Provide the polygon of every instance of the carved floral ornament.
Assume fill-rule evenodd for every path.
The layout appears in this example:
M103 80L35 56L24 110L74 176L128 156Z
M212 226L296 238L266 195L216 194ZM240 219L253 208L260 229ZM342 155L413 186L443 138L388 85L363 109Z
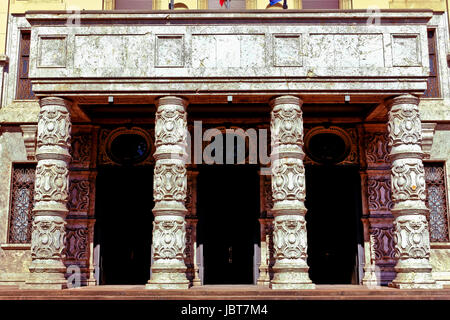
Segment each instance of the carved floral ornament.
M289 158L287 159L275 160L272 170L273 175L272 178L272 193L273 201L294 200L304 201L305 197L305 170L301 160Z
M274 222L273 233L273 242L275 250L275 257L278 259L306 259L307 246L306 227L306 223L302 216L296 216L294 217L283 217L282 219L276 218Z
M389 146L396 146L404 144L421 144L422 140L422 131L421 122L419 117L418 98L411 96L401 96L390 101L388 108L390 108L388 125L389 139Z
M68 200L68 173L67 165L63 162L57 161L47 162L39 161L36 170L35 192L34 201L53 201L64 202Z
M57 259L61 258L64 249L65 237L65 226L66 222L61 218L57 217L53 218L43 217L36 217L32 227L32 237L31 252L32 258L43 259Z
M270 125L272 146L276 146L284 144L292 144L300 146L303 146L303 122L301 106L301 99L294 97L280 97L272 100L270 103L272 107L271 126Z
M366 150L366 159L369 164L389 164L390 162L388 146L389 137L387 132L373 132L365 134Z
M187 116L185 110L187 103L184 99L167 97L159 99L157 109L155 126L156 146L169 145L174 145L178 144L183 146L187 146Z
M180 260L184 259L186 231L185 228L185 222L183 218L175 217L180 219L173 219L155 220L153 223L153 241L152 245L155 259L176 259Z
M381 260L391 260L395 259L395 249L394 234L394 230L393 226L371 226L369 230L372 239L373 251L373 259L378 261Z
M392 197L395 202L410 200L419 200L426 201L425 184L425 173L423 164L420 159L408 158L406 159L399 159L394 161L392 167Z
M173 200L178 201L184 201L186 197L187 187L187 182L186 169L184 164L181 161L173 160L178 162L166 163L162 163L159 160L156 164L154 172L154 197L155 201L169 201Z
M395 229L396 231L394 235L396 244L396 257L404 259L414 258L417 259L428 259L430 256L430 245L429 238L428 223L424 215L413 215L409 216L404 216L396 219L394 223Z
M67 103L65 100L58 98L44 98L40 100L41 108L38 120L38 124L37 147L47 146L45 145L59 146L63 148L70 148L70 143L71 121L70 114Z

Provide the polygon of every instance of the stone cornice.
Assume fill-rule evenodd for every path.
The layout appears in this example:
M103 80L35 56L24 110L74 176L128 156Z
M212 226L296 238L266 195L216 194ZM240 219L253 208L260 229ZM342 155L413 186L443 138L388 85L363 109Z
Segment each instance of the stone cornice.
M341 23L357 23L366 24L368 19L379 17L381 24L400 23L410 24L417 23L426 23L433 15L433 10L380 10L379 14L364 10L301 10L271 11L263 10L229 11L225 12L221 11L200 10L178 11L167 10L155 11L130 11L126 10L104 11L87 10L79 12L81 24L155 24L185 23L190 24L213 24L234 23L238 24L243 22L259 24L263 23L278 24L282 23L301 24L328 23L332 24ZM69 19L73 19L74 13L63 11L28 11L25 15L31 25L65 25Z

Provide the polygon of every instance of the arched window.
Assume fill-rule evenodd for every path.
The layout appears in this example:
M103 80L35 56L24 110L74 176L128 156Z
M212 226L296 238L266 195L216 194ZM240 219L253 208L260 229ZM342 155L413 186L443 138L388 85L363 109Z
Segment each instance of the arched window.
M177 3L175 3L174 6L174 10L187 10L189 9L187 5L183 3L179 2Z
M266 9L283 9L282 2L279 2L273 5L267 5Z

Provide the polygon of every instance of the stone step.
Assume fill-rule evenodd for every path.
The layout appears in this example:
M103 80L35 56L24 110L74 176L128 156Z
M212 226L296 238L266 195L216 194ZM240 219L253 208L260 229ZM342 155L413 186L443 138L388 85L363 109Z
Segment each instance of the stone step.
M322 286L318 285L315 290L272 290L265 287L251 286L209 286L195 287L188 290L145 290L143 286L101 286L85 287L62 290L22 290L17 287L0 287L0 300L118 300L131 300L135 299L144 300L313 300L345 300L349 299L368 300L374 299L381 300L435 300L450 300L450 289L434 290L421 290L417 289L405 290L384 287L370 288L359 286Z

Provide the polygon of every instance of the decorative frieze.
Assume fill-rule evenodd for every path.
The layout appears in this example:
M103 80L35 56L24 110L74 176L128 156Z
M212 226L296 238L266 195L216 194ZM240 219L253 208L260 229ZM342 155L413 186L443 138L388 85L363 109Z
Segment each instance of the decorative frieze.
M376 176L370 175L367 180L368 201L369 209L371 213L377 212L378 213L383 212L390 213L390 209L392 208L393 204L391 197L391 181L390 177L384 176Z
M432 269L429 260L430 255L429 232L427 219L428 211L425 205L425 184L424 167L422 162L423 154L421 147L422 137L422 130L418 107L419 99L411 95L405 95L391 99L387 104L389 115L388 130L389 134L390 156L392 161L391 178L392 197L394 205L391 211L394 216L395 238L395 252L398 259L395 269L397 274L391 285L403 289L419 288L428 289L441 287L432 277L431 273Z
M370 132L365 135L365 140L366 148L365 150L366 160L369 167L373 167L379 165L386 165L390 163L389 153L388 146L388 132Z
M84 212L87 214L89 210L90 200L90 180L84 180L76 178L72 178L74 179L70 179L69 192L69 196L68 207L71 213L78 212Z
M363 199L367 199L367 204L365 208L366 216L363 220L365 231L365 264L364 268L365 274L362 282L366 285L387 285L394 279L396 274L394 268L397 259L395 255L394 230L393 219L391 212L393 205L391 187L391 179L389 149L388 143L389 137L385 124L364 124L364 148L362 158L364 156L367 167L364 173Z
M302 102L299 98L292 96L282 96L271 100L272 111L271 118L272 151L271 155L272 165L272 184L273 206L272 213L274 217L273 224L273 242L275 263L273 267L274 276L271 285L273 289L306 289L315 287L308 276L306 230L305 214L306 210L304 205L305 193L305 175L303 163L304 154L302 149L303 143L303 126L301 106Z
M83 164L87 167L91 159L91 155L92 145L91 143L92 139L92 134L78 133L72 137L71 142L71 154L72 158L71 165L83 165Z
M156 149L154 156L156 161L154 176L154 194L155 206L153 210L154 215L152 249L154 261L151 268L152 272L151 277L146 286L147 289L188 289L189 281L186 276L187 268L185 262L186 236L186 227L185 216L187 212L185 205L187 186L187 177L186 166L187 154L186 145L187 130L186 101L177 97L165 97L158 99L155 125Z
M384 224L378 225L373 222L369 230L370 230L370 234L373 240L373 249L374 259L379 266L381 261L385 262L386 261L391 262L396 259L395 254L394 229L391 220L389 225Z
M94 226L95 220L90 218L75 218L71 219L70 216L67 220L66 229L66 235L65 246L63 251L64 263L67 268L66 275L68 279L73 274L72 270L77 270L81 273L79 275L80 285L95 285L96 281L94 275L94 268L92 259L93 251Z
M66 225L66 244L64 252L66 260L73 260L77 262L89 259L89 229L87 225L78 226L76 225Z

